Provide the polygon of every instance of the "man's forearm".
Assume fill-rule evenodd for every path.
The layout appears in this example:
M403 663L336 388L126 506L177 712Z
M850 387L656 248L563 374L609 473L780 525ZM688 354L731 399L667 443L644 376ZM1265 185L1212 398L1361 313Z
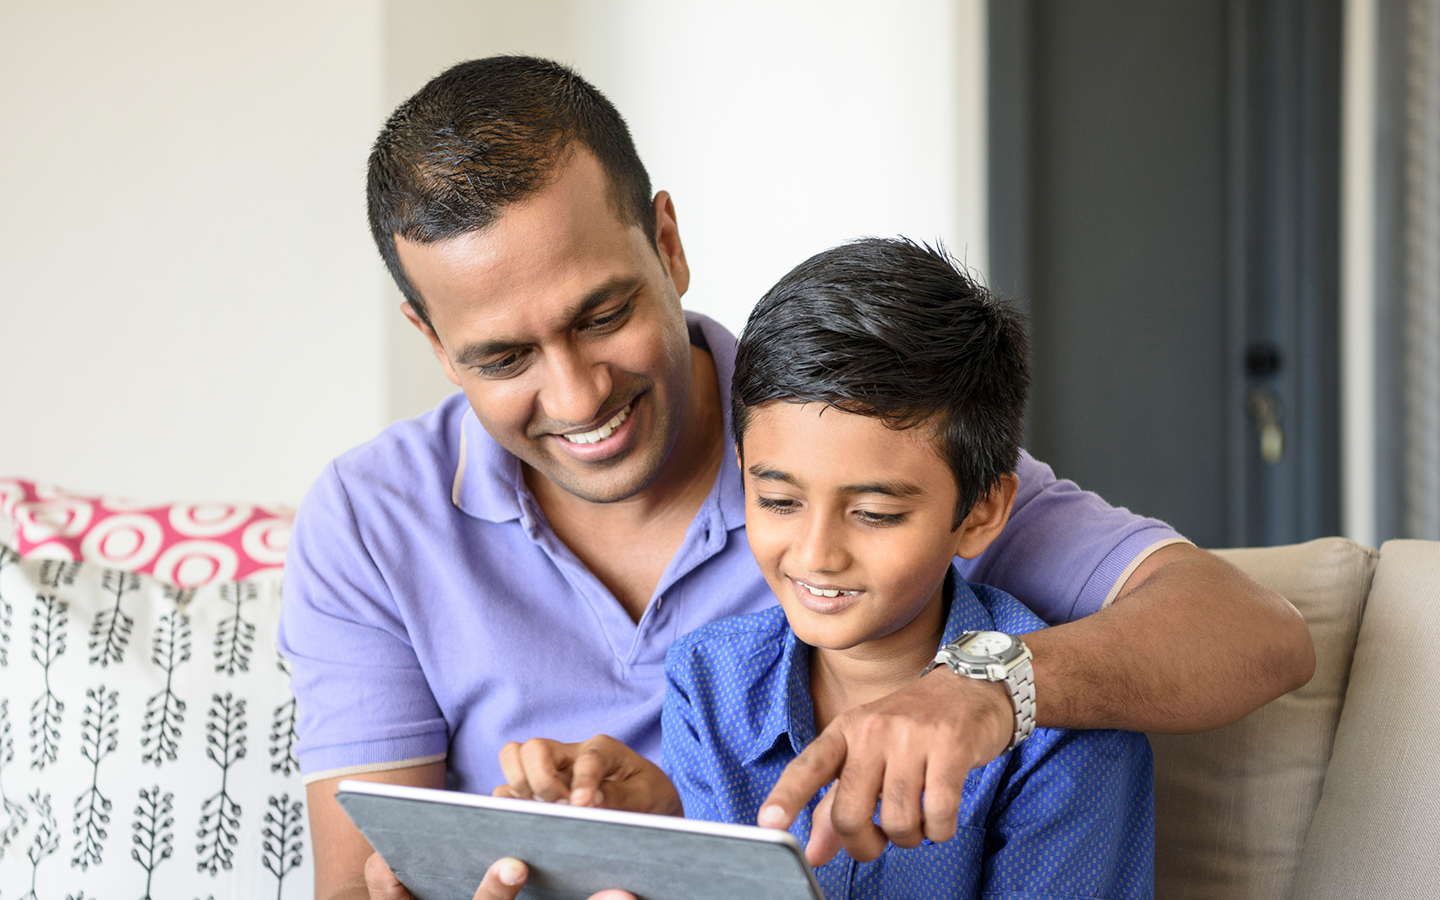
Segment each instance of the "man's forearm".
M1308 682L1314 670L1314 649L1304 619L1283 597L1263 587L1217 557L1188 545L1174 545L1158 550L1133 573L1114 604L1087 618L1026 636L1034 658L1038 724L1045 727L1109 728L1166 733L1190 733L1232 723L1273 699Z

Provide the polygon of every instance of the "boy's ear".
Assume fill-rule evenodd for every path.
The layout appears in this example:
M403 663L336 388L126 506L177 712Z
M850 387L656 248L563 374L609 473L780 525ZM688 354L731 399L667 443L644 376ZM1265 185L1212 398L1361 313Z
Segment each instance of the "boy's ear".
M956 531L957 545L956 556L967 559L973 559L982 553L1002 531L1008 520L1018 488L1018 477L1012 472L1001 475L999 483L978 501Z

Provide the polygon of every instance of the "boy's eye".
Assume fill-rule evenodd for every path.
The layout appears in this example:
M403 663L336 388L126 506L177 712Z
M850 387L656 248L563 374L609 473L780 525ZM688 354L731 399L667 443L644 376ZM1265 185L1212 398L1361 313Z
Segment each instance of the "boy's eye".
M792 511L798 507L798 503L794 500L783 498L771 498L756 494L756 505L763 509L784 513Z
M882 513L863 509L856 511L855 515L866 524L880 526L898 525L905 520L905 513Z

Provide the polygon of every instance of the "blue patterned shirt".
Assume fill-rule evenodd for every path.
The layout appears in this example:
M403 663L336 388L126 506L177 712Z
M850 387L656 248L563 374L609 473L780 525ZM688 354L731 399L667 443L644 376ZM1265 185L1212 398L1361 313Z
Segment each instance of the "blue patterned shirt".
M1038 729L1020 747L969 773L964 785L957 834L949 842L906 849L891 845L877 860L859 864L843 852L815 872L828 900L855 898L1149 898L1153 896L1153 780L1150 748L1144 735L1129 732ZM687 817L753 825L760 806L786 766L815 736L807 646L797 640L778 607L750 615L727 618L689 633L674 644L667 657L668 688L663 709L663 765L679 790ZM968 584L952 570L954 589L944 637L947 643L967 629L1027 633L1045 625L1011 596L988 586ZM816 796L790 829L803 846L808 838Z

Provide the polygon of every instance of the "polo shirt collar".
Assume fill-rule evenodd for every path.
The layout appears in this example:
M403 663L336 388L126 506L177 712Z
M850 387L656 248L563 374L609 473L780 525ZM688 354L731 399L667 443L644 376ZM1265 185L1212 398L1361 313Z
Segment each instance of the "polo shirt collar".
M777 666L778 676L772 680L766 692L764 717L744 760L745 765L753 764L772 750L781 737L788 736L792 751L798 755L815 737L814 714L809 675L809 647L799 641L792 630L785 627L783 652ZM952 562L947 580L951 587L951 600L941 645L955 641L964 631L987 630L994 627L994 621L957 568Z
M467 402L462 405L464 412L456 432L456 466L451 495L453 504L468 515L487 521L499 523L521 519L526 505L534 503L522 477L520 461L490 437ZM706 316L693 312L685 312L691 343L709 350L715 364L723 416L725 450L713 494L717 494L718 511L725 529L730 530L744 525L743 487L730 436L731 407L730 389L735 363L736 339L723 326Z

